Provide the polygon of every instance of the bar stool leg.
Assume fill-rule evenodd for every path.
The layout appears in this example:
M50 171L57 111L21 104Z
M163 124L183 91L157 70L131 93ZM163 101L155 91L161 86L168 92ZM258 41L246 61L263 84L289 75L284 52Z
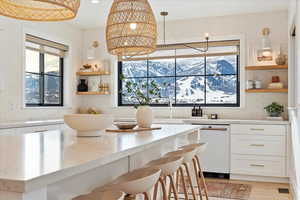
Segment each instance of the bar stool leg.
M159 183L158 181L155 185L153 193L153 200L156 200L157 199L158 187Z
M186 200L190 199L189 198L186 186L185 182L184 175L182 167L179 168L181 180L184 192L185 198Z
M134 195L126 194L124 198L124 200L135 200L136 198L136 196Z
M168 199L170 200L172 193L171 179L170 176L172 177L172 175L168 175L167 177L169 177L170 182L169 186L168 190L169 188L168 193Z
M174 180L172 175L167 176L169 177L170 181L170 187L169 198L168 199L170 200L171 198L171 188L172 188L174 196L174 199L177 200L178 200L178 193L175 185Z
M197 165L196 160L194 157L192 161L193 161L193 166L195 173L195 175L197 183L199 195L201 200L203 200L201 188L200 178L198 176L199 172L197 168Z
M180 183L179 174L180 176L179 172L180 174L179 169L176 173L176 188L178 192L179 190L179 181Z
M201 178L201 181L204 187L204 192L207 200L209 200L208 193L208 191L204 176L200 163L199 157L196 155L195 156L198 166Z
M147 200L151 200L149 197L149 196L147 192L142 193L144 194L144 199Z
M194 189L192 181L190 174L190 172L189 168L188 163L183 163L183 164L185 167L187 175L190 185L192 193L193 199L196 200L197 200L197 199Z
M163 178L160 178L159 181L161 184L163 196L163 200L167 200L167 193L166 186L165 182Z
M154 189L153 200L157 200L157 196L159 183L160 183L162 190L163 196L163 200L168 200L167 195L166 185L165 182L164 178L160 177L158 181L155 185Z

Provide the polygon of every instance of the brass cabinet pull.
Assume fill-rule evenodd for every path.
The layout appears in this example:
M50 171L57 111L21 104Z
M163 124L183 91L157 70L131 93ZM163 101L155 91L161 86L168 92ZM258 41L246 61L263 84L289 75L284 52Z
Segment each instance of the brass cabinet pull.
M248 146L260 147L264 147L266 145L262 144L251 144Z
M256 131L264 131L266 129L256 128L252 128L249 130Z
M263 164L250 164L251 167L265 167L265 165Z

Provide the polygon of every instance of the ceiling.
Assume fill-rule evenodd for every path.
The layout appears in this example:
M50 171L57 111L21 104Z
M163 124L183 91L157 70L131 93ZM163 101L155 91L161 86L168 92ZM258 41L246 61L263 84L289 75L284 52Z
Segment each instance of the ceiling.
M173 20L194 18L214 16L220 16L240 14L254 13L259 12L265 12L277 10L287 10L289 1L287 0L149 0L158 21L159 21L163 18L158 14L162 11L167 11L170 13L166 20ZM100 3L96 4L92 4L90 0L81 0L81 6L78 14L75 20L68 22L80 28L85 29L100 27L105 26L106 20L113 0L100 0Z

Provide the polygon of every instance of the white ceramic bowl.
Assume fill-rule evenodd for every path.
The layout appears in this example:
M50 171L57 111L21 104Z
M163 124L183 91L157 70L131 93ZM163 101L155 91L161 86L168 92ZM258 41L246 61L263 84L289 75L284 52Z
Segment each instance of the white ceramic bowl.
M113 122L113 118L111 115L101 114L72 114L68 115L65 115L64 118L65 123L71 128L76 130L77 132L77 136L82 137L93 137L98 136L100 135L102 130L104 130L109 127L112 126Z

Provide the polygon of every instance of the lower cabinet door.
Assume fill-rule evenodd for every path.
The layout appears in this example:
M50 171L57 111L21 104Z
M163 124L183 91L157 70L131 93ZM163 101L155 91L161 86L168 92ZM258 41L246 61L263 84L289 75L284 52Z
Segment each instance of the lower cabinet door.
M260 156L242 155L232 154L231 157L231 173L233 174L250 175L265 176L282 177L286 177L286 158L284 157L272 156Z

